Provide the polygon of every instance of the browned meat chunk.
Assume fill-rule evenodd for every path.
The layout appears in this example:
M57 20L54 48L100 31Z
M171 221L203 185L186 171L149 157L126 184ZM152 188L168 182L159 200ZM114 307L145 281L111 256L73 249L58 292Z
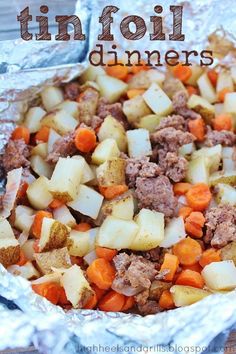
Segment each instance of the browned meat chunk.
M139 312L143 315L150 315L155 314L161 312L161 310L159 306L158 302L152 300L148 300L146 303L142 304L137 303Z
M67 83L64 88L65 94L65 98L74 101L79 96L80 90L80 86L78 82L69 82L71 83Z
M53 148L53 149L49 154L47 158L47 161L52 163L56 163L58 161L59 157L64 157L71 156L76 153L77 150L74 143L75 132L73 131L61 137L54 143Z
M91 128L95 130L100 127L103 122L103 119L96 115L95 114L92 118L91 123Z
M4 195L1 194L0 197L0 212L3 208L3 199Z
M100 98L98 104L97 115L103 120L108 116L110 115L119 121L123 125L125 129L128 129L128 123L126 118L123 112L122 108L122 104L119 102L111 104L109 104L107 100L104 98Z
M211 245L220 248L228 244L229 242L236 241L236 208L232 206L226 204L222 204L217 207L210 209L206 214L206 228L207 226L206 234L204 239L206 243L211 243Z
M27 167L31 164L28 160L30 153L29 147L26 145L23 139L19 139L21 140L9 140L9 141L6 147L5 152L2 158L2 162L5 172L9 172L10 170L22 167Z
M154 177L158 176L161 172L161 170L159 166L155 163L149 162L149 159L146 157L138 159L139 158L130 158L126 160L126 169L125 174L126 172L126 178L128 186L131 188L135 187L137 177L141 177L147 178L150 177Z
M165 175L170 178L173 182L179 182L185 178L187 170L188 165L188 161L183 157L182 156L178 156L177 154L172 152L168 152L165 157L164 159L160 159L159 164Z
M175 197L173 192L173 188L167 176L161 176L153 178L144 178L138 177L136 183L136 188L135 193L137 197L138 201L138 206L141 210L141 208L146 208L160 212L165 214L166 217L170 217L174 216L176 205L177 207L177 201Z
M173 96L172 100L175 112L180 115L184 117L184 118L195 119L200 117L200 115L187 107L188 95L185 90L181 90L181 91L176 92Z
M220 131L212 130L208 125L207 129L206 140L204 141L204 145L209 147L214 146L218 144L220 144L224 146L233 146L236 142L236 136L233 132L229 131Z
M168 127L172 127L178 130L184 130L185 126L185 122L184 118L180 115L171 115L173 116L168 116L162 119L159 125L156 130L160 130Z
M91 121L93 116L96 114L99 97L99 93L94 89L92 88L88 88L80 95L79 104L79 120L84 123L88 125L91 125Z

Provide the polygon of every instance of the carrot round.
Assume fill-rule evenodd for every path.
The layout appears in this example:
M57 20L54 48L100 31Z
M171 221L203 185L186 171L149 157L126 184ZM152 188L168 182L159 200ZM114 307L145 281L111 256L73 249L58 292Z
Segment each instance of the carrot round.
M211 71L210 69L207 73L209 79L214 87L216 87L217 82L218 78L218 74L213 68Z
M204 286L204 282L203 278L200 273L189 269L186 269L181 272L176 281L175 284L179 285L183 285L190 286L197 288L203 288Z
M81 231L81 232L85 232L91 229L91 228L90 224L89 224L85 222L80 222L82 223L77 224L74 226L74 230Z
M21 126L20 126L16 128L15 129L12 133L11 138L12 140L16 140L23 139L27 145L28 143L29 145L30 137L30 132L28 128Z
M204 225L205 221L205 217L204 216L201 212L195 211L194 211L186 218L185 223L185 229L187 233L194 237L200 238L203 236L203 232L202 229Z
M190 183L183 182L179 182L174 184L173 189L175 195L185 195L187 192L192 186Z
M164 290L161 295L159 301L159 306L163 309L173 309L175 306L172 296L169 290Z
M198 89L196 87L189 85L187 86L186 87L187 91L189 96L194 95L192 94L198 95L199 93Z
M213 121L213 126L214 130L220 131L224 130L228 130L231 131L233 127L233 123L232 116L229 114L225 113L216 117Z
M136 74L142 71L148 71L150 68L142 59L138 65L136 64L138 63L133 63L133 65L130 70L132 72L130 73Z
M65 289L61 286L59 299L58 302L59 305L63 306L71 304L69 300L67 298L65 291Z
M198 211L203 211L209 206L212 196L211 192L207 184L203 183L197 183L190 188L186 194L186 197L188 204L193 210Z
M113 291L108 292L99 302L98 304L98 308L103 311L110 312L118 312L122 310L124 306L125 302L125 296L122 294L120 294L112 290Z
M232 90L228 88L226 88L222 89L222 90L218 92L218 98L219 102L223 103L225 99L226 94L230 93L231 91L232 93Z
M28 184L27 182L23 181L21 184L19 189L17 193L17 198L21 199L25 197L26 195L27 190L29 185Z
M18 262L16 263L18 266L22 266L26 264L27 263L27 259L22 249L20 251L20 258Z
M177 270L179 265L179 261L176 255L174 255L166 253L164 257L164 260L161 266L160 270L161 274L163 271L164 275L165 273L167 274L163 276L164 280L168 281L172 281Z
M91 263L87 269L87 275L90 282L95 284L96 285L100 288L106 290L110 288L115 277L115 270L113 266L106 260L102 258L97 258Z
M65 204L61 201L57 199L55 199L49 204L49 208L54 209L60 208L60 207L64 205Z
M113 185L115 186L102 187L104 186L99 186L99 190L101 194L106 198L104 199L111 200L120 195L124 193L128 190L128 186L126 185Z
M35 238L40 238L41 231L43 219L44 217L51 218L52 218L52 214L49 212L45 211L41 210L43 211L38 211L35 215L33 223L31 228L31 232Z
M98 302L106 293L106 290L104 290L99 288L94 284L91 285L91 286L93 290L96 294Z
M195 138L199 141L203 141L205 136L205 124L204 120L200 117L199 118L192 120L191 119L188 123L189 130L191 134L195 136Z
M127 91L127 95L129 99L131 99L137 96L141 95L146 91L143 89L131 89Z
M51 302L56 305L58 303L61 293L61 287L59 284L51 282L44 282L46 283L36 284L32 284L32 288L37 294L42 296L44 297Z
M75 145L78 150L84 153L88 153L92 151L96 146L96 135L94 131L92 129L88 128L78 128L76 132L75 139Z
M178 215L183 217L184 220L190 215L193 210L193 209L187 206L184 206L180 208L178 212Z
M202 254L202 249L200 244L195 240L189 237L187 237L175 245L173 247L173 254L176 255L181 265L192 265L198 262Z
M196 263L192 265L183 265L181 266L182 270L188 269L196 272L201 273L202 269L202 268L199 263Z
M184 66L181 64L179 64L173 68L173 75L178 79L183 82L185 82L191 77L192 73L192 71L190 67L188 66Z
M89 299L86 303L83 308L86 309L94 309L96 306L98 301L96 293L94 293Z
M107 63L106 72L107 74L111 76L121 80L125 80L128 74L128 67L126 66L121 62L118 62L121 64L114 65L114 61L110 61ZM108 66L111 65L113 66Z
M44 143L48 142L50 130L51 129L45 126L44 126L36 133L35 138L35 139L38 143L39 141L42 142L46 142Z
M213 262L220 262L221 260L221 255L220 250L217 250L213 248L209 248L211 249L206 250L203 252L201 257L199 261L199 263L203 268L207 265Z
M125 297L125 302L123 308L122 306L122 311L126 311L130 309L134 306L135 303L134 298L135 297L131 296L129 297Z
M117 254L117 250L107 248L103 247L97 246L95 251L96 251L97 256L100 258L106 259L107 261L111 261Z

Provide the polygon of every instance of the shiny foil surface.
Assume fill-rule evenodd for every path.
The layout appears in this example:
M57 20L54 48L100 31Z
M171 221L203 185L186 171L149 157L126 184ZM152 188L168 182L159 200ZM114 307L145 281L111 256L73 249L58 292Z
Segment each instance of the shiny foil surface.
M236 291L225 294L215 294L191 306L144 317L132 314L106 313L90 310L73 310L66 312L32 292L29 282L22 278L11 275L0 265L0 295L18 306L19 309L9 309L4 305L0 305L0 349L26 347L33 344L41 353L96 353L100 352L131 353L162 353L222 353L224 344L228 334L236 324ZM101 28L97 21L105 5L117 5L120 9L113 17L112 31L120 54L127 50L158 50L163 53L170 49L202 51L210 46L217 58L216 63L224 57L225 64L230 65L235 61L236 25L236 9L231 1L211 0L180 1L159 0L158 4L164 7L164 27L167 34L172 30L172 17L169 11L169 5L184 5L183 26L185 42L150 42L147 35L139 41L126 41L121 35L119 26L123 17L133 14L143 16L150 30L149 16L154 15L153 9L157 2L139 0L87 1L81 0L77 2L76 12L82 20L87 37L87 41L58 42L54 41L41 43L35 41L25 42L20 40L0 42L0 154L16 121L22 117L28 106L28 102L32 100L45 85L66 82L79 75L87 65L87 56L97 43L97 36ZM111 42L103 43L105 49L110 50Z

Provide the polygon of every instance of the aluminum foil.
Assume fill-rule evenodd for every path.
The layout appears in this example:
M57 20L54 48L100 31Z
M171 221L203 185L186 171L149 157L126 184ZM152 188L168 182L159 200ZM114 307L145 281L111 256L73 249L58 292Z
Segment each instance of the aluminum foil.
M12 276L0 264L0 295L18 307L18 309L10 309L4 305L0 306L0 349L23 347L33 344L42 353L95 353L99 352L134 353L160 352L173 353L222 353L224 344L230 330L236 326L236 291L226 294L215 294L194 305L150 316L142 317L138 315L114 313L103 313L98 311L76 310L65 312L32 292L29 282L22 278ZM181 1L161 0L157 1L164 8L165 32L170 33L172 26L172 18L168 11L170 5L184 5L183 30L185 42L148 42L148 34L140 41L125 41L120 33L119 24L123 17L132 14L141 15L148 22L149 16L153 14L154 1L137 0L134 4L132 0L119 1L95 0L93 2L81 0L77 2L76 12L82 20L87 36L87 42L50 42L40 43L32 41L26 43L20 40L0 42L0 152L5 144L16 121L21 118L28 106L28 101L33 99L45 85L66 82L79 75L86 66L88 53L97 42L96 38L99 30L98 18L104 6L114 4L121 9L115 14L112 29L121 56L126 49L149 50L159 50L163 53L170 49L181 50L203 50L210 46L219 60L223 58L226 64L235 61L236 25L236 10L232 6L232 1L210 0ZM111 48L111 43L102 43L107 51Z

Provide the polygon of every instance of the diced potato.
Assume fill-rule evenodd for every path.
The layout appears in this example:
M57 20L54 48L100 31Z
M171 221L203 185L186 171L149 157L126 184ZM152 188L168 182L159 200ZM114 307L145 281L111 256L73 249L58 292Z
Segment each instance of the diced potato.
M232 260L236 267L236 241L230 243L221 249L221 257L223 261L230 260Z
M48 274L53 272L52 267L57 268L62 268L66 269L71 267L71 263L70 256L66 247L58 249L51 250L53 251L47 252L35 253L34 257L37 265L42 274Z
M200 91L201 96L205 99L210 103L212 103L216 102L217 99L215 89L211 83L211 82L208 77L207 73L205 73L201 75L197 81L198 86Z
M60 280L62 275L60 271L55 270L53 273L47 274L40 277L35 280L33 280L32 279L31 284L40 284L48 282L51 282L60 284Z
M78 159L82 159L84 163L83 171L81 179L81 184L84 184L89 182L95 179L96 177L96 176L92 168L91 167L83 157L79 155L75 155L71 158Z
M186 237L185 227L183 217L179 217L175 218L172 218L168 223L165 228L164 233L164 237L161 243L160 242L160 247L168 248L171 247Z
M32 170L39 176L44 176L48 178L50 178L52 174L53 170L53 167L42 158L42 157L38 155L34 155L30 157L30 162Z
M8 238L0 238L0 263L5 267L7 267L18 262L20 257L20 246L18 242L15 238L10 237Z
M178 152L180 153L178 154L187 158L196 150L195 144L193 143L188 143L190 144L185 144L180 147Z
M102 217L104 217L108 215L111 215L117 218L127 220L133 220L134 212L134 200L133 195L129 192L126 193L110 201L105 201L102 207L101 211Z
M79 116L79 103L75 101L66 100L64 101L55 107L55 109L60 110L62 110L66 112L71 116L78 120Z
M83 173L84 164L84 159L64 158L59 158L59 159L56 165L50 181L49 191L55 199L58 199L66 203L75 199L82 177Z
M234 91L234 85L232 77L230 71L222 69L219 73L217 81L217 84L216 89L217 93L218 93L224 89L229 89L230 91Z
M186 93L187 95L187 91L186 88L182 82L178 79L172 76L172 73L168 72L166 74L165 80L163 84L163 91L167 94L170 99L172 99L175 94L180 91L182 91Z
M209 124L211 121L211 120L215 118L215 107L202 97L197 95L191 95L187 103L188 108L192 109L196 112L200 114L205 121Z
M236 286L236 268L233 261L222 261L220 262L213 262L205 266L201 273L203 277L208 288L216 290L233 290Z
M150 109L146 103L145 102L144 98L140 95L139 95L128 100L123 103L123 111L129 123L138 123L140 118L141 118L152 113Z
M127 148L127 140L125 130L122 124L116 119L109 115L105 119L100 127L98 134L98 138L100 142L108 138L111 138L115 140L120 151L126 152Z
M25 126L29 129L30 133L35 133L40 129L41 125L40 120L46 115L46 111L45 111L40 107L31 107L26 114L24 122L24 126Z
M129 248L134 240L139 228L135 222L131 220L124 220L116 218L112 216L108 216L103 223L100 228L96 240L96 244L100 246L118 250L123 249Z
M231 185L235 185L236 183L236 171L231 171L223 172L225 171L220 171L212 174L209 179L210 186L215 186L220 183L228 184Z
M236 114L236 92L231 92L233 93L228 93L225 95L224 106L224 112L234 114Z
M33 147L31 151L31 155L39 155L42 159L46 159L46 158L48 154L48 144L46 143L39 143L39 144Z
M201 156L192 160L189 162L187 171L186 180L190 183L194 184L203 182L204 183L208 184L209 182L209 159L206 157Z
M49 133L48 142L48 153L52 152L54 143L62 136L58 134L55 130L51 128Z
M198 66L200 65L194 64L191 67L191 75L190 77L186 82L187 85L197 86L197 82L200 76L202 75L203 71L202 67Z
M215 110L215 114L216 116L220 115L224 113L224 104L222 103L216 103L215 105L214 103Z
M88 81L95 81L97 77L98 76L102 75L106 75L106 73L104 69L100 66L93 66L91 65L85 70L79 78L79 80L82 84Z
M100 93L102 97L104 97L111 103L113 103L119 100L120 96L121 96L126 92L128 85L122 81L116 78L106 75L99 75L101 76L97 76L96 81L100 89Z
M50 192L49 191L49 181L46 177L42 176L36 180L32 183L31 183L27 189L27 196L30 203L35 209L39 209L39 210L47 208L50 203L52 202L53 198Z
M153 83L149 88L143 95L143 97L146 103L150 108L153 112L161 116L165 116L173 112L173 105L171 100L170 99L162 89L155 83Z
M69 235L69 231L68 227L53 219L44 217L43 219L39 243L39 247L41 252L44 251L44 252L54 250L52 249L60 248L64 246Z
M235 151L235 147L223 147L222 151L223 163L223 170L226 172L231 171L235 171L236 169L236 162L233 156L234 156Z
M104 186L121 185L125 184L125 169L126 163L124 159L118 158L114 158L106 161L98 167L97 168L96 173L98 182L100 186Z
M29 232L30 229L34 220L34 210L26 206L20 205L18 205L15 209L15 220L14 225L18 230L22 231Z
M40 273L38 271L30 261L29 261L22 266L14 265L8 267L7 270L12 274L16 276L20 276L28 280L37 279L40 275Z
M115 139L107 138L98 144L94 151L92 155L92 163L99 165L112 158L119 157L120 154L120 150L119 150Z
M205 157L209 158L209 165L210 173L217 171L219 169L222 157L222 146L219 144L212 147L204 147L198 150L194 151L192 155L192 159L194 159L200 157Z
M75 219L66 205L62 205L61 207L54 209L53 214L54 219L65 225L70 226L68 227L72 228L76 225L76 221Z
M8 220L6 219L0 219L0 239L6 239L4 238L11 239L15 239L15 236L11 226Z
M139 228L139 229L134 239L131 244L130 249L138 251L147 251L156 247L160 245L163 240L164 236L164 214L154 211L147 209L142 209L136 217L135 220Z
M129 156L134 158L138 158L146 156L150 156L152 153L152 149L148 130L139 128L141 129L138 129L130 130L126 132L128 143L128 150Z
M84 276L82 269L78 266L77 265L73 265L72 267L66 270L65 271L61 278L61 285L64 287L67 299L71 302L74 308L82 308L93 294L93 292L88 282Z
M41 93L41 96L43 104L46 110L48 111L52 110L55 106L61 103L64 99L63 93L61 89L57 87L49 86L50 87L46 87Z
M90 233L89 231L85 232L75 231L77 230L71 230L69 238L67 240L67 247L70 255L73 256L83 257L90 252Z
M160 298L163 291L168 290L171 288L172 284L164 281L158 280L154 280L151 285L149 292L149 298L152 300L158 301Z
M68 206L84 215L90 216L91 218L96 219L99 213L104 197L93 189L89 187L84 185L80 185L78 192L75 198L72 202L67 203Z
M78 125L78 121L68 113L66 111L62 110L56 110L49 113L41 120L41 126L46 126L46 127L54 129L58 134L62 134L62 135L74 130L77 126Z
M165 79L165 74L155 69L151 69L147 71L142 71L136 74L129 80L128 85L129 89L148 89L152 83L157 83L161 87Z
M218 203L230 204L231 205L236 206L236 189L233 187L227 184L219 183L217 186L217 192L216 199Z
M201 289L196 288L189 286L177 285L175 285L171 287L170 291L172 295L173 300L176 307L181 307L190 305L197 302L210 295L211 295L211 292Z
M150 114L140 118L138 123L137 124L136 123L137 127L142 128L147 130L151 133L154 132L159 125L163 117L161 117L157 115L153 114Z
M23 253L24 251L24 254L29 261L35 260L34 259L34 253L35 253L34 249L35 239L29 239L21 246Z

